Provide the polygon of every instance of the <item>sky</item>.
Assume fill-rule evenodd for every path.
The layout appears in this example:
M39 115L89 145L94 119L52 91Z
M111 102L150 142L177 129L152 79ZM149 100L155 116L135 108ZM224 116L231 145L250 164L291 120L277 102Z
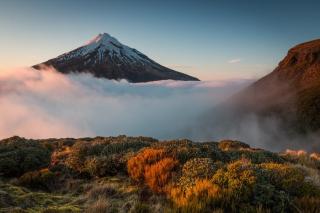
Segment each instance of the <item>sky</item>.
M320 32L320 2L315 0L292 0L288 1L258 0L254 1L244 0L214 0L182 1L124 0L104 1L64 0L0 0L0 72L11 68L29 66L42 62L78 47L84 44L99 33L105 32L115 37L124 44L137 49L161 64L197 77L203 80L253 78L258 78L273 70L281 59L285 56L289 48L299 43L319 38Z

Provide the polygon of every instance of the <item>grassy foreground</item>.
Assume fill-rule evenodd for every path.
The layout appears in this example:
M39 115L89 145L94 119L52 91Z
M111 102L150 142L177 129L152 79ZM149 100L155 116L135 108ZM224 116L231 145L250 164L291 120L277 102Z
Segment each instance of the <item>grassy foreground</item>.
M226 140L219 142L194 142L186 140L159 141L153 138L120 136L73 139L60 139L30 140L18 137L13 137L0 141L0 212L45 212L49 213L64 212L88 212L92 213L115 212L246 212L320 212L320 154L289 150L283 153L274 153L260 149L255 149L242 142Z

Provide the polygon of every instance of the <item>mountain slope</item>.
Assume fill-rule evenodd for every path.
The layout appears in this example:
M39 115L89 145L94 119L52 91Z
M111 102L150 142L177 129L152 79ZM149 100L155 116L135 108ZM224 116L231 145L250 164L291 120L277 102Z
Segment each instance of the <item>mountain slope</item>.
M122 44L116 39L108 34L104 33L97 36L85 45L76 49L40 64L34 65L33 68L40 69L44 66L51 66L63 73L69 73L73 72L77 73L86 72L90 73L97 77L112 79L126 79L131 82L146 82L151 81L172 79L173 80L194 81L198 81L199 79L167 68L157 63L135 49L134 49Z
M296 46L289 50L287 56L282 60L274 71L256 82L238 95L234 96L232 101L244 112L253 112L263 116L273 116L282 120L286 127L293 131L306 132L313 132L320 129L320 44L320 40L315 40L309 42L303 43Z

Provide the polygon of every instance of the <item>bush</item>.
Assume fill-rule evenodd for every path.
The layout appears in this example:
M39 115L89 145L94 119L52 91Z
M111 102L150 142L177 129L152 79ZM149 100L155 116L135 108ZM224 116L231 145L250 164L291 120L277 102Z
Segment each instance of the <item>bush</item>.
M222 152L218 149L217 145L218 144L214 142L198 143L193 143L192 141L186 140L176 140L172 141L169 141L155 144L154 147L161 148L159 149L164 149L169 155L174 156L179 162L184 163L189 160L193 158L211 158L215 160L224 160L225 157Z
M210 178L213 174L218 168L218 163L214 164L212 160L209 158L193 158L185 163L183 166L182 171L182 175L179 180L178 184L182 187L186 188L192 186L195 182L197 179L201 179Z
M133 180L141 182L145 181L148 186L155 192L159 193L164 191L166 185L169 181L172 176L172 172L174 168L178 165L178 161L172 157L168 156L166 152L162 149L151 148L147 148L138 153L137 155L129 159L127 163L128 172L130 176Z
M84 171L88 172L91 176L96 177L112 176L117 174L121 172L125 172L125 163L121 161L121 156L117 155L112 155L110 156L102 156L96 157L96 156L88 158L85 162L84 169Z
M81 172L85 172L85 166L84 164L88 155L90 143L82 141L78 141L73 145L67 158L65 162L66 165L70 168L81 173Z
M285 164L269 163L264 163L266 164L261 164L261 168L265 169L268 173L268 178L269 182L279 189L284 191L290 194L291 195L298 195L301 193L301 189L303 189L304 181L304 174L302 170Z
M229 203L228 206L232 203L237 204L242 203L250 203L254 190L256 182L256 170L254 165L250 161L243 159L238 161L231 163L225 168L220 169L216 172L212 178L212 181L223 189L225 203Z
M184 189L178 186L171 187L167 190L168 195L178 208L177 212L211 212L217 205L220 201L221 197L221 190L219 186L213 183L207 179L202 179L196 181L194 185L188 188Z
M166 184L167 184L172 176L172 170L177 166L178 162L172 158L165 158L149 166L146 166L145 171L145 180L150 189L157 193L164 192Z
M16 177L21 175L27 172L36 170L47 167L50 162L51 150L39 143L38 142L17 137L13 137L0 141L0 175L11 177Z
M47 169L42 169L42 170L30 172L28 172L21 176L18 180L18 184L22 186L29 187L35 189L49 190L53 189L56 181L56 175L52 172Z
M136 181L140 181L140 182L144 180L145 170L146 167L151 165L156 162L165 157L165 152L163 149L147 148L138 153L135 157L133 157L128 160L127 165L128 172L131 178Z
M94 139L83 139L79 140L69 149L68 154L65 161L65 165L75 171L81 174L94 176L101 177L109 175L115 175L120 172L126 173L126 156L128 153L135 152L140 149L149 145L154 142L154 139L148 138L139 137L135 138L131 138L124 136L120 136L118 137L110 137L106 138L98 137ZM55 155L59 156L59 152Z
M221 140L223 141L220 141L218 145L219 149L221 149L223 151L232 151L236 150L247 149L251 147L249 145L239 141L225 140Z

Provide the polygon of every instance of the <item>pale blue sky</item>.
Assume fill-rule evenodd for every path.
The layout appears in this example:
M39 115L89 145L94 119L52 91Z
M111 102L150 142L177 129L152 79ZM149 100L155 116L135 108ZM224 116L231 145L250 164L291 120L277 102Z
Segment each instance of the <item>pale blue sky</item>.
M157 1L138 1L126 0L103 1L93 0L89 1L77 0L0 0L0 71L17 66L29 66L49 59L80 46L100 32L106 32L117 38L120 42L137 49L163 65L198 77L203 80L227 78L254 78L259 77L272 70L286 53L289 48L298 43L318 38L320 34L320 1L300 1L296 0L286 1L258 0L254 1L244 0L233 0L171 1L167 0Z

